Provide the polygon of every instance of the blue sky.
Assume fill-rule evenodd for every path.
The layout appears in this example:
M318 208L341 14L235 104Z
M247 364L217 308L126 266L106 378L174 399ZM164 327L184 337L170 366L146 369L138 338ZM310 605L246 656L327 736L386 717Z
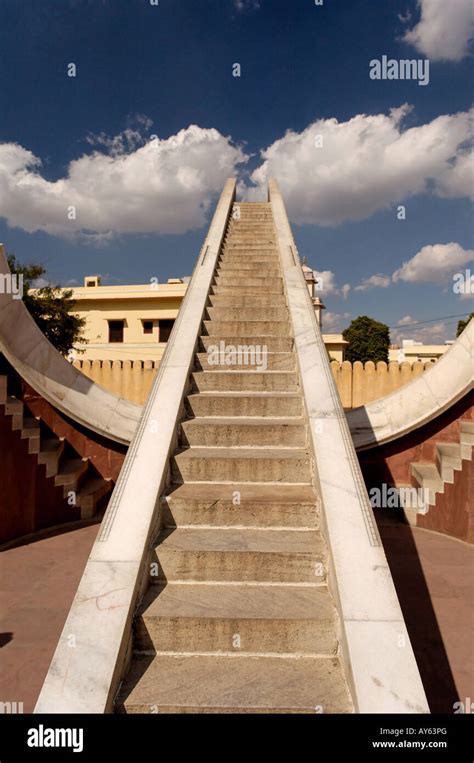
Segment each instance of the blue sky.
M452 276L473 267L472 176L467 153L473 142L468 113L472 106L472 22L468 0L444 3L439 0L325 0L320 7L311 0L159 0L158 7L145 0L3 0L0 9L0 241L22 261L42 261L52 282L81 284L84 275L99 272L107 283L140 282L190 274L224 177L236 175L245 198L259 198L270 173L278 177L301 255L323 275L327 330L340 330L359 314L369 314L395 327L392 336L438 341L452 337L457 320L443 318L472 311L472 296L453 293ZM369 61L383 57L429 61L429 82L425 87L416 80L374 80L369 77ZM406 220L396 219L399 205L406 207ZM74 205L77 219L68 219L67 209ZM233 76L233 64L240 63L241 77ZM67 76L70 63L76 65L76 77Z

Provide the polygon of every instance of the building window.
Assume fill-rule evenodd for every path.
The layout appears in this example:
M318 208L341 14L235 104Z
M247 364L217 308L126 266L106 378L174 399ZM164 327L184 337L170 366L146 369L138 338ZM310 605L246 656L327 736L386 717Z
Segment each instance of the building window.
M143 321L143 333L146 334L153 334L153 321Z
M174 324L174 320L159 320L159 342L163 343L168 341L171 332Z
M124 339L124 320L108 320L109 328L109 343L123 343Z

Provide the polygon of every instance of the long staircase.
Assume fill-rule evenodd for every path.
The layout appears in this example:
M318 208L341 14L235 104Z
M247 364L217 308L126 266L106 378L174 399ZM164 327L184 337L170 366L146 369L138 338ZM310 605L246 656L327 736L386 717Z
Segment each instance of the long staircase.
M18 432L21 439L27 441L28 454L36 458L38 468L45 467L45 476L53 481L56 487L61 487L65 501L73 499L73 506L78 509L80 519L89 520L102 509L112 491L113 486L112 481L101 477L88 458L82 458L65 439L52 432L40 418L35 416L21 399L9 393L9 375L0 373L0 414L11 418L11 428L13 433Z
M327 584L328 552L319 527L319 500L313 484L314 468L308 442L307 425L270 203L234 204L207 304L192 376L192 389L186 399L186 414L180 425L179 446L171 459L171 484L162 498L162 525L151 560L149 585L135 618L131 664L116 700L116 711L132 713L191 712L258 712L345 713L354 710L340 661L338 616Z

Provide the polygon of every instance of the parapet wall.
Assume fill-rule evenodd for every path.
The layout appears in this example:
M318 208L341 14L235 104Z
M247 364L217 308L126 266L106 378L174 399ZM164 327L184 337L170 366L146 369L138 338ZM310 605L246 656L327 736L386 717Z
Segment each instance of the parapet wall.
M406 361L401 363L395 362L386 363L382 361L376 364L370 360L364 364L359 361L352 363L348 361L341 363L333 360L330 365L344 409L349 410L371 402L387 395L412 381L433 365L434 361L423 362L419 361L412 364Z
M433 365L433 361L412 363L406 362L374 363L370 361L364 364L358 361L353 364L348 361L340 362L332 361L330 365L345 410L349 410L373 401L396 390L413 380ZM93 381L119 397L138 404L143 404L146 400L159 366L159 361L123 360L83 360L79 359L74 361L73 365Z

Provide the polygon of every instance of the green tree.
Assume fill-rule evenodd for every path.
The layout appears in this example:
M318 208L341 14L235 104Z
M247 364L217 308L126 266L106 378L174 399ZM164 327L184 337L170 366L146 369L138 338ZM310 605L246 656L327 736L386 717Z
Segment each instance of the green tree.
M345 358L351 362L360 361L364 363L368 361L383 361L388 362L388 351L390 343L389 327L386 325L368 316L360 316L353 320L348 328L343 331L343 338L350 343L345 352Z
M460 335L464 330L472 318L474 318L474 312L471 312L469 316L464 320L460 320L459 319L457 328L456 337L459 337Z
M57 285L48 284L32 291L34 282L45 274L45 268L37 264L21 265L13 254L8 254L7 258L11 273L23 274L23 302L38 326L48 339L61 354L66 355L76 342L80 341L85 319L73 314L74 302L72 298L73 293L71 289L63 289Z

